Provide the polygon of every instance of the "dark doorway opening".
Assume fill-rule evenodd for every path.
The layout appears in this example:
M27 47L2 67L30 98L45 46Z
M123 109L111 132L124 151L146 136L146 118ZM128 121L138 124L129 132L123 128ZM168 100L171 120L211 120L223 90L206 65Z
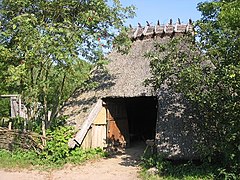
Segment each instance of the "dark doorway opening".
M130 142L139 141L144 141L147 139L155 139L157 112L157 101L155 97L138 97L136 98L132 98L126 99L126 106L128 119L129 129Z
M127 143L125 143L129 148L134 142L144 141L148 139L154 139L156 130L157 108L157 98L152 96L150 97L142 97L120 98L104 98L103 100L106 104L107 109L108 135L108 139L116 138L110 141L115 141L121 144L124 144L123 140Z

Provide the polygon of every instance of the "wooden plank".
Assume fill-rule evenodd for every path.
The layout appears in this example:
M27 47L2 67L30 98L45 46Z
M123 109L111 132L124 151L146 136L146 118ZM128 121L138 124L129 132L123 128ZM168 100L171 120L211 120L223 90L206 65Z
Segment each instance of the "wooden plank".
M118 126L116 122L117 121L111 120L110 119L109 124L108 137L108 141L113 145L119 146L123 146L123 148L126 144L126 141L124 136Z
M1 98L6 98L15 97L19 97L21 95L15 94L11 94L13 95L10 94L8 95L0 95Z
M93 122L97 116L102 107L102 100L100 100L102 99L98 100L96 104L92 110L87 118L82 125L80 129L76 135L74 139L74 140L76 143L75 142L75 146L78 145L80 146L81 145L88 130ZM72 143L70 147L69 145L69 148L73 148L74 143Z
M20 100L16 97L11 97L10 99L11 113L11 117L14 118L18 116L19 116L19 104L18 100Z
M105 125L106 123L106 108L104 107L102 107L96 118L93 123L93 124L98 125Z
M88 131L85 137L84 138L83 143L82 141L81 147L84 149L88 149L92 147L92 138L93 128L89 128L91 129L88 129Z
M108 129L107 132L108 132L107 137L108 143L114 145L114 146L125 147L128 143L129 145L129 139L128 122L127 118L126 109L124 105L115 103L108 103L107 110Z
M106 129L106 125L94 125L92 129L92 147L94 148L99 147L103 149L105 146L106 148L107 143L106 145L106 135L107 137L106 133L107 135Z

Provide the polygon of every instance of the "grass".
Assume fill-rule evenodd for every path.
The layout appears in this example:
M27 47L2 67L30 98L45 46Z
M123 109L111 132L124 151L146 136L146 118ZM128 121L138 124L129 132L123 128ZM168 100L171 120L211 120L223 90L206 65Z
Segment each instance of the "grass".
M19 149L12 152L7 150L1 149L0 150L0 168L3 169L33 169L48 170L60 168L64 166L64 165L68 163L73 164L80 164L88 160L97 159L106 156L106 154L100 149L91 149L85 150L78 148L78 149L71 152L68 157L66 157L60 160L54 161L52 161L52 159L48 157L50 156L45 157L41 154L37 154L36 152L32 151L24 151Z
M142 179L147 180L174 180L178 179L185 180L211 180L216 178L217 171L217 167L206 163L196 162L190 162L184 161L186 162L181 162L171 161L164 159L164 157L158 154L145 154L142 158L142 160L140 164L142 170L141 171L140 175ZM151 168L154 168L158 171L155 173L151 173L151 172L147 170Z
M162 168L159 172L159 173L154 175L149 173L146 168L143 167L140 176L141 174L142 179L147 180L174 180L178 179L187 180L211 180L215 178L214 172L216 170L208 165L200 165L198 166L191 163L187 163L178 165L175 165L171 163L168 163L168 165L163 167Z
M240 176L238 172L236 171L227 170L226 167L222 166L221 163L214 163L192 162L191 161L185 162L168 161L158 154L154 154L154 155L143 156L141 164L140 164L142 169L140 175L142 179L147 180L174 180L178 179L185 180L211 180L215 179L220 180L239 180ZM147 170L151 168L155 168L155 174Z
M0 149L0 168L4 168L8 169L13 168L36 168L46 170L60 168L67 164L80 164L88 160L103 157L107 155L103 150L99 148L91 149L83 149L78 147L72 150L69 149L67 144L69 139L73 136L74 131L72 127L66 127L62 126L64 127L59 127L52 131L49 130L47 134L48 138L47 144L44 149L38 152L31 150L24 150L19 148L21 147L16 146L13 151L9 151Z
M36 153L31 151L27 152L22 152L24 151L17 150L13 152L8 151L3 149L1 149L0 152L0 168L8 169L11 168L30 168L32 165L36 164L39 158L37 157Z

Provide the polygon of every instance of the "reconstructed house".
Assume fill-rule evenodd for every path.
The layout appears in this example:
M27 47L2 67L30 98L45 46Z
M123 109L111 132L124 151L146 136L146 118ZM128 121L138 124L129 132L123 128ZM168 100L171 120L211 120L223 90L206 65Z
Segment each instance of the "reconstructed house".
M96 69L92 79L99 83L95 89L87 90L79 90L73 95L63 109L62 114L68 115L68 123L76 126L79 130L75 137L69 141L69 146L98 147L114 146L131 147L135 141L144 141L148 139L154 139L158 152L167 153L169 158L178 159L193 159L197 157L195 148L197 137L197 119L192 111L192 107L182 98L181 94L176 93L163 84L156 93L151 87L144 85L144 81L151 76L149 64L149 60L144 55L154 48L154 42L163 43L170 40L178 35L183 35L187 33L193 33L193 26L190 19L189 24L182 24L178 21L175 25L171 22L165 25L160 25L159 21L156 25L152 26L149 24L143 28L140 24L137 28L133 28L131 36L132 41L132 45L128 54L122 54L114 50L108 56L109 62L105 70L101 69Z

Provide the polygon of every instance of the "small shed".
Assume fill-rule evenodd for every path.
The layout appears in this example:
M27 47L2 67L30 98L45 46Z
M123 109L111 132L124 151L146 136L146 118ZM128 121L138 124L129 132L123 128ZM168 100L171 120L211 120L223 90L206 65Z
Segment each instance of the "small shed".
M178 159L193 159L197 157L195 146L197 135L197 123L198 119L194 114L190 105L182 98L181 94L176 93L163 84L157 93L153 88L144 85L144 81L151 76L149 63L149 59L145 58L145 54L153 49L156 42L160 43L164 43L179 35L183 35L187 33L194 33L191 19L188 24L182 24L178 22L174 25L171 20L168 24L162 25L158 22L155 26L148 25L143 28L141 25L131 30L132 45L128 54L122 54L114 50L108 55L109 63L105 69L95 69L92 80L100 84L94 89L76 91L66 104L61 113L68 116L68 123L75 126L79 130L75 137L69 143L69 147L80 146L87 148L90 147L99 147L103 148L108 146L127 147L131 146L137 141L144 141L148 139L154 139L157 146L157 151L167 153L169 158Z

